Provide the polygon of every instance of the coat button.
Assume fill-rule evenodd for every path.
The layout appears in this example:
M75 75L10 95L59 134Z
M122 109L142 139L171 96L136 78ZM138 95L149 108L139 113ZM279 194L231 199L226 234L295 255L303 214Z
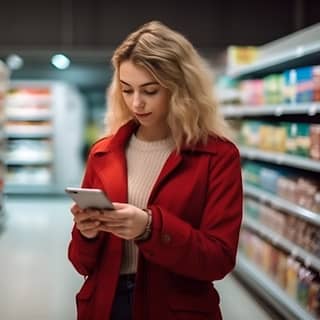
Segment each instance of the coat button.
M165 244L169 244L171 241L171 236L168 234L162 234L161 237L162 242Z

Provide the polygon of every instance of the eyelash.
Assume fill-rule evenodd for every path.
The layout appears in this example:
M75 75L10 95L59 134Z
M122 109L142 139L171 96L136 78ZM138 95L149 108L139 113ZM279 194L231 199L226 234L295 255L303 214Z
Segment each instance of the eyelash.
M153 91L144 91L145 94L150 95L155 95L158 91L159 90L155 90ZM123 93L127 94L131 94L134 92L131 90L122 90Z

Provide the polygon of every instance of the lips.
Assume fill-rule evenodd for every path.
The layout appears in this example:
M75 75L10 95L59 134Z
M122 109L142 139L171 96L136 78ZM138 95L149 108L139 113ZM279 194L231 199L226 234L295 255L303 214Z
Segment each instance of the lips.
M146 117L150 115L152 113L150 112L148 113L136 113L134 114L138 117Z

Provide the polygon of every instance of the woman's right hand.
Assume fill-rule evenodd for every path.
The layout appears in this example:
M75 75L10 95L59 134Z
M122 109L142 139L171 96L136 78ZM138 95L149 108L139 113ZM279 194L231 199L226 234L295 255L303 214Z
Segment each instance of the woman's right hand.
M78 205L74 204L72 206L70 210L74 217L74 222L77 228L83 236L89 239L93 239L94 238L98 235L100 223L96 218L101 214L99 210L93 209L81 209Z

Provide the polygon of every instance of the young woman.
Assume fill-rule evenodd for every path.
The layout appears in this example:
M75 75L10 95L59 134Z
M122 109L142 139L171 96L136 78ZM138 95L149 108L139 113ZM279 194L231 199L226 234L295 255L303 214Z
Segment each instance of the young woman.
M69 248L69 258L79 273L85 276L85 281L76 298L79 320L133 319L137 320L210 319L221 319L218 294L214 288L213 281L221 279L232 270L235 264L239 233L242 215L242 184L239 151L227 137L229 129L219 112L212 91L212 83L205 64L188 40L159 22L149 22L128 36L116 50L113 57L114 75L109 91L107 123L110 133L93 146L89 156L82 186L88 188L101 188L114 201L115 211L88 209L82 210L75 204L71 209L75 223Z

